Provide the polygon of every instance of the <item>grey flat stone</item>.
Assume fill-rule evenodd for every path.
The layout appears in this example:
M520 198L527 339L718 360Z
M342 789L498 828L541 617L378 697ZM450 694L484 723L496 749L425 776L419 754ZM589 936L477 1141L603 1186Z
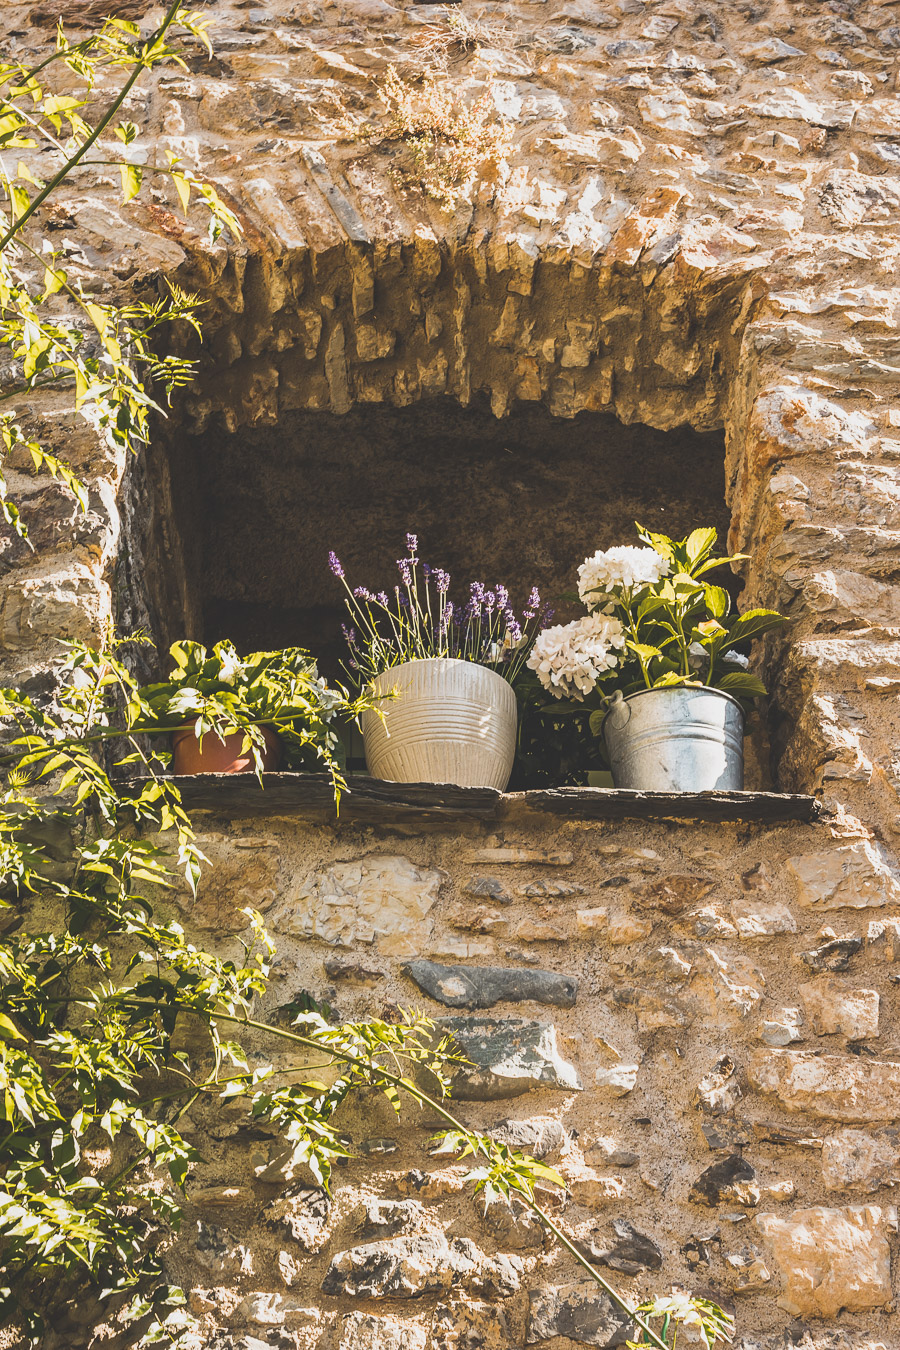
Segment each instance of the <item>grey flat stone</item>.
M575 1240L575 1245L592 1263L606 1266L632 1277L643 1270L656 1270L661 1268L663 1263L663 1252L652 1238L636 1229L626 1220L620 1218L612 1220L612 1228L617 1240L610 1246L601 1246L592 1241Z
M581 1080L573 1065L561 1057L557 1044L555 1027L551 1024L512 1018L502 1020L484 1017L444 1018L438 1025L441 1030L451 1033L472 1065L459 1067L452 1076L452 1095L459 1100L489 1101L518 1096L538 1086L547 1086L569 1091L582 1091Z
M530 1313L526 1343L531 1344L559 1337L607 1350L626 1344L632 1330L637 1331L629 1317L615 1307L610 1299L593 1282L558 1286L547 1286L529 1291Z
M406 964L402 969L430 997L448 1007L478 1009L489 1008L500 1002L514 1002L527 1001L567 1008L575 1006L578 982L575 978L540 969L444 965L420 958Z

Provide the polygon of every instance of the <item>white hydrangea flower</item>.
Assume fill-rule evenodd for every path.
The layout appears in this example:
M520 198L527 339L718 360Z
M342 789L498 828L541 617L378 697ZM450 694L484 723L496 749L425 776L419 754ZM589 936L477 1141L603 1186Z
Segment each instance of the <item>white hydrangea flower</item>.
M603 593L635 588L656 582L669 573L670 563L651 547L616 546L604 551L599 551L585 561L578 569L578 591L580 599L590 608L596 608L603 602Z
M229 653L224 653L221 658L221 668L219 674L219 680L223 683L231 685L235 683L236 678L241 672L243 668L243 664L236 656Z
M617 651L623 649L625 644L624 630L617 619L601 614L593 614L567 624L551 626L538 635L527 664L537 675L542 685L557 698L571 698L581 701L595 686L600 675L616 666L618 662Z

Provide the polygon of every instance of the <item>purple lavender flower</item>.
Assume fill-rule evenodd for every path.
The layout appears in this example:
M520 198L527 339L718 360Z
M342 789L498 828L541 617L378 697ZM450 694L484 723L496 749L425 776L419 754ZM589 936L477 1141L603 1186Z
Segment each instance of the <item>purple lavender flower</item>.
M497 603L497 598L494 592L490 591L486 591L484 598L485 607L489 616L491 615Z
M389 599L387 594L383 591L378 593L377 594L376 599L378 603L385 607L389 606Z
M423 574L426 580L430 578L435 569L433 569L429 563L423 562L422 566L423 568Z
M449 589L451 579L449 573L439 568L434 568L433 573L437 589L440 594L446 594Z
M340 579L344 579L345 575L343 567L335 552L329 552L328 565L333 574Z
M408 587L412 586L412 567L409 559L404 558L397 561L397 566L401 576L404 585Z
M499 583L495 588L496 599L498 608L505 611L509 605L509 594L508 589Z
M418 536L411 533L407 533L406 538L406 543L408 551L411 557L415 556L418 551Z
M503 612L503 619L506 626L506 630L510 640L513 645L517 645L522 636L522 629L513 610L508 605Z
M539 591L537 587L533 587L531 591L527 604L523 613L524 618L528 623L534 618L540 608L541 602Z
M375 600L375 596L364 587L360 586L353 590L353 594L355 598L363 600L367 602L371 602Z
M343 636L348 645L354 645L356 641L356 632L354 628L344 623L341 626Z

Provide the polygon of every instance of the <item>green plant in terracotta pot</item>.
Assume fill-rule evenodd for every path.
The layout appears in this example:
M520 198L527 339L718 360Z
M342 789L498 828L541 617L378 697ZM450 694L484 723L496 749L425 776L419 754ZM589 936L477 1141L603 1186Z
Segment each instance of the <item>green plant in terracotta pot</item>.
M210 650L195 641L179 641L169 649L174 665L167 680L140 688L141 709L132 726L135 731L152 733L169 732L172 737L174 774L264 772L284 767L305 770L322 768L330 772L337 788L344 785L341 775L343 755L337 727L340 721L355 718L372 703L365 697L351 699L343 689L330 687L319 675L314 657L298 647L240 657L231 643L223 640Z

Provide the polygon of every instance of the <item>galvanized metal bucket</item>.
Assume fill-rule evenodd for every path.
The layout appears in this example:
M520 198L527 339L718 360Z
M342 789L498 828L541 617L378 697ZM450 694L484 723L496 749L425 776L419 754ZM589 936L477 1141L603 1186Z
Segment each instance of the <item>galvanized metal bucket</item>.
M372 777L398 782L420 782L503 789L507 787L515 757L518 704L510 684L494 671L474 662L450 658L425 658L397 665L378 675L374 681L375 693L386 695L396 690L396 698L385 698L378 713L366 710L361 719L367 766Z
M601 732L616 787L661 792L694 792L743 789L743 753L744 713L739 703L727 693L708 687L645 690L614 703L603 720Z

